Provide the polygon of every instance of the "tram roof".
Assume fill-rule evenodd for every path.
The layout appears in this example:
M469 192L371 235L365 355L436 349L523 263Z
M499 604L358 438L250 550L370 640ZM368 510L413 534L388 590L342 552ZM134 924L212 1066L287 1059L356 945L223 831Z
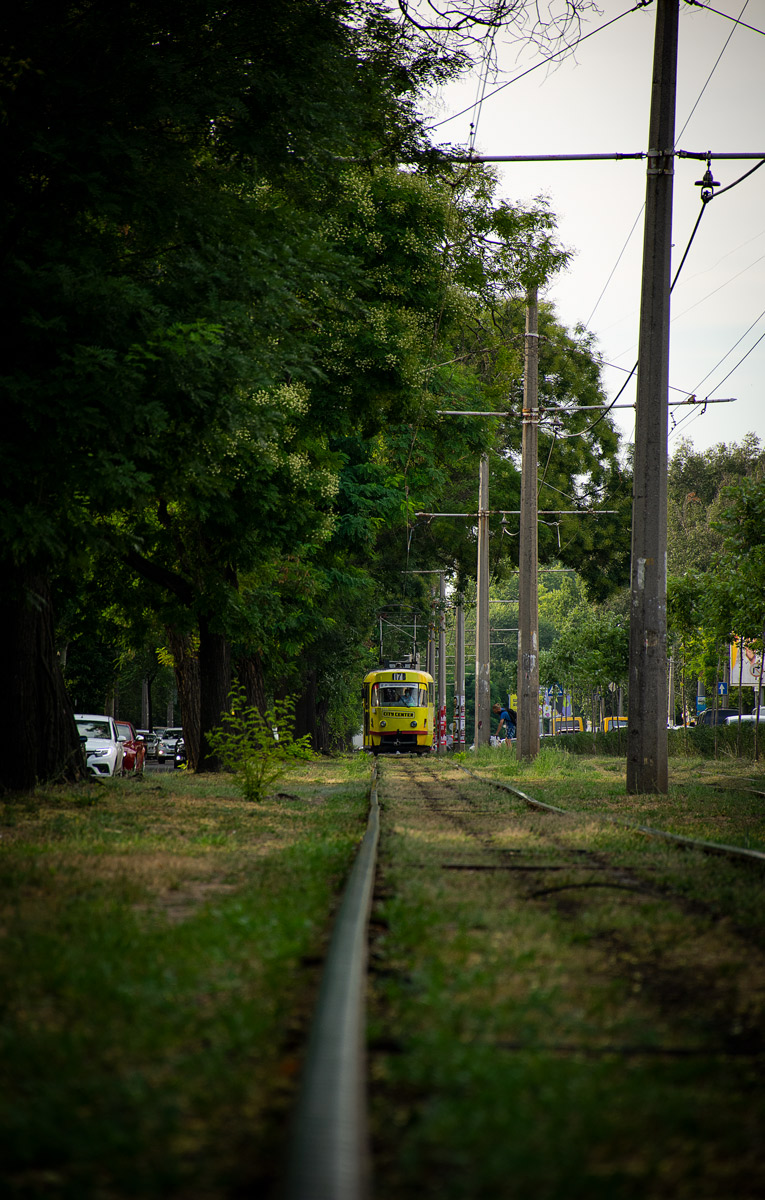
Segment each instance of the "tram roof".
M414 683L434 683L433 676L422 670L409 667L378 668L370 672L364 678L364 683L382 682L403 683L409 682Z

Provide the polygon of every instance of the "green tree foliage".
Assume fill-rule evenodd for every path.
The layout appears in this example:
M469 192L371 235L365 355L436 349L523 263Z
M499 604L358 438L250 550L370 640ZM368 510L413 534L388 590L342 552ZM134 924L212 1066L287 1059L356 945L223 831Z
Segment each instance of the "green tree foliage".
M27 787L64 769L77 775L77 737L54 648L49 586L54 573L61 593L95 572L106 572L110 594L96 626L115 628L115 641L149 649L141 626L162 630L176 666L192 763L211 761L205 735L226 705L233 654L262 706L291 682L349 730L349 679L363 666L375 602L400 595L401 571L437 561L466 576L473 525L415 538L414 513L442 503L474 508L477 454L494 446L494 492L511 508L518 484L520 307L508 298L545 281L568 261L546 201L524 206L498 199L491 171L444 162L430 150L415 111L418 95L462 61L429 36L405 30L375 0L234 0L223 8L198 0L182 6L137 0L125 9L57 0L40 20L39 5L22 0L0 17L4 40L2 148L9 184L0 203L6 282L2 313L10 350L3 363L6 434L0 453L0 568L7 583L0 607L7 638L1 664L22 704L5 709L6 726L22 750L5 782ZM548 314L544 392L560 423L546 460L545 488L602 503L617 479L615 434L604 419L593 438L571 404L599 390L592 347L563 333ZM436 412L456 398L507 411L506 380L517 390L505 428L447 421ZM619 561L612 545L569 530L549 548L601 564Z
M3 194L2 220L6 283L3 316L11 352L4 361L7 433L0 459L0 529L3 575L10 580L7 622L16 608L33 613L51 567L66 571L85 546L112 536L115 549L220 638L233 600L232 525L243 567L252 555L252 523L271 548L297 536L323 533L302 503L309 472L319 481L328 462L324 426L296 417L289 394L324 377L315 317L346 301L356 264L326 234L323 199L338 183L344 156L372 151L397 157L417 151L421 142L407 97L422 79L446 67L431 54L415 54L376 5L329 0L257 5L238 0L222 9L200 0L181 7L141 1L119 11L104 5L52 4L41 21L38 6L22 0L2 16L3 41L13 52L5 66L3 153L11 185ZM31 758L18 772L29 783L48 766ZM255 462L262 502L242 480ZM103 516L119 511L120 520L105 532ZM63 716L70 742L76 736L71 717Z
M747 478L760 476L765 468L765 453L757 437L751 433L739 444L719 444L704 452L697 452L689 440L683 440L670 461L668 473L668 570L670 574L680 574L687 570L711 570L723 548L723 533L717 523L727 502L724 489Z
M731 636L761 639L764 624L762 557L761 497L765 455L758 440L752 433L739 444L720 444L703 453L695 451L689 441L682 442L669 465L668 512L668 630L685 684L685 703L693 709L697 678L703 679L708 694L712 694Z
M582 606L571 613L566 626L559 634L551 650L540 657L540 682L549 687L556 683L573 692L581 712L588 713L595 694L602 699L627 683L629 670L629 626L627 620L619 614Z

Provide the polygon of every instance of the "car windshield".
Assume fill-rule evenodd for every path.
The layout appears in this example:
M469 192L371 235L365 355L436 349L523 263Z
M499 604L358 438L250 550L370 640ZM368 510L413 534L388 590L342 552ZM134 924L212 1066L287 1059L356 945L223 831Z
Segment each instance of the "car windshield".
M98 739L111 740L112 736L109 722L93 721L78 721L77 725L80 735L89 738Z

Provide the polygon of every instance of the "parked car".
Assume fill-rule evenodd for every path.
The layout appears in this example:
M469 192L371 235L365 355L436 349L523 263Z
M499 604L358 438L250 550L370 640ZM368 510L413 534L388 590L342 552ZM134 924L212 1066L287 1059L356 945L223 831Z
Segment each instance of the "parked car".
M123 771L139 773L143 771L146 754L146 745L130 722L119 720L115 720L118 736L123 745L124 754L123 763Z
M166 728L160 737L157 749L157 760L160 765L169 760L174 760L176 745L179 739L183 737L183 728Z
M160 737L165 728L155 728L147 731L139 731L139 735L144 732L144 739L146 743L146 757L149 759L156 758Z
M75 714L75 719L81 739L85 738L85 752L87 768L96 776L114 776L123 774L124 745L120 738L114 718L107 715Z
M733 725L738 724L738 722L750 724L755 724L758 719L756 713L742 714L740 718L737 712L734 716L728 716L725 720L725 725ZM761 711L759 718L759 722L765 729L765 715Z
M738 709L720 707L716 711L712 708L707 709L698 714L697 721L697 726L705 725L724 724L729 717L738 717Z

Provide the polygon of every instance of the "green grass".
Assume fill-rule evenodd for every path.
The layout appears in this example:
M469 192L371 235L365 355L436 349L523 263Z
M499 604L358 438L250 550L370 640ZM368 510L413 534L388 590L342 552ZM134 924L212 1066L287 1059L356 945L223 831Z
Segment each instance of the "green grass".
M297 1055L310 1009L333 907L366 823L368 766L348 762L302 764L282 782L283 794L256 807L241 800L226 779L177 774L41 793L5 807L0 818L0 1011L0 1175L4 1195L15 1197L220 1196L245 1187L266 1187L275 1173L299 1061Z
M567 847L585 846L650 882L647 892L580 890L577 872L539 880L561 888L550 896L528 897L513 873L443 870L482 853L458 824L446 828L412 788L393 796L385 782L396 763L381 762L381 862L370 998L371 1085L378 1197L605 1197L719 1200L757 1195L765 1180L759 1146L765 995L763 872L649 840L604 817L626 818L713 840L764 846L763 776L751 764L672 758L669 797L626 797L623 761L544 748L535 764L518 764L505 748L466 756L466 765L572 812L566 819L529 811L523 802L459 772L460 785L481 812L486 846L503 845L511 861L550 862ZM332 915L366 821L369 756L297 765L268 802L248 805L226 778L174 773L39 792L0 809L0 1189L14 1200L117 1200L129 1197L212 1200L243 1194L273 1196L282 1173L285 1136ZM421 767L457 776L450 764L432 760ZM680 898L669 910L661 890Z

